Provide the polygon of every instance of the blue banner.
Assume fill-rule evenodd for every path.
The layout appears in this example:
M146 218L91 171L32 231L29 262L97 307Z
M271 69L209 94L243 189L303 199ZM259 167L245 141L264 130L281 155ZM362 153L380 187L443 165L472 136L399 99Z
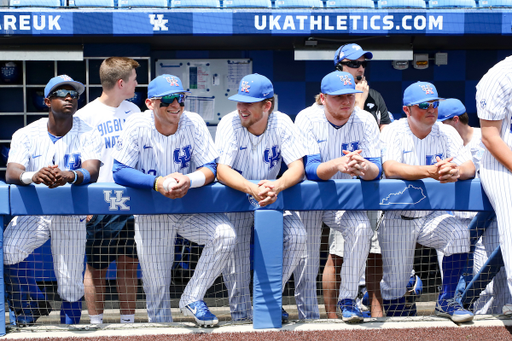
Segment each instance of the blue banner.
M512 11L486 10L482 9L466 10L348 10L341 11L323 10L288 11L280 10L261 10L257 11L237 10L185 11L157 9L157 11L145 10L80 11L74 10L61 11L19 10L0 12L0 34L9 35L103 35L112 36L131 35L141 36L164 35L301 35L322 34L379 35L399 34L418 35L512 34Z

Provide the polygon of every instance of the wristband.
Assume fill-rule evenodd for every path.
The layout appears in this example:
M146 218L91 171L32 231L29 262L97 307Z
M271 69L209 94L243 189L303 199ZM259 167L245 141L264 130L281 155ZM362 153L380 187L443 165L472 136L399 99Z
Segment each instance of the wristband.
M78 175L76 171L75 170L71 170L72 173L74 173L74 179L71 183L71 184L75 184L78 178Z
M81 183L76 185L84 185L90 183L90 173L86 169L82 168L74 170L77 172L80 171L83 175L83 179Z
M203 172L199 171L195 171L195 172L185 175L190 178L190 188L195 188L200 187L204 185L206 181L206 177Z
M33 183L32 177L37 173L35 172L22 172L19 178L20 182L26 185Z
M158 181L161 177L162 179L162 176L159 176L155 178L154 186L153 189L158 192Z

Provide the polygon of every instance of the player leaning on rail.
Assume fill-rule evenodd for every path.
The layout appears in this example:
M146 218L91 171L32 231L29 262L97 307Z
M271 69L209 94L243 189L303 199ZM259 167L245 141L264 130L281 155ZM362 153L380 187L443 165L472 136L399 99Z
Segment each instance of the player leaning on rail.
M33 183L40 184L53 188L67 184L82 185L96 181L99 173L102 141L98 133L77 117L72 117L77 109L78 99L84 90L83 84L75 81L68 76L62 75L51 79L44 89L45 103L49 108L49 117L41 119L15 132L12 139L6 174L6 183L24 185ZM17 324L32 324L42 315L49 315L51 307L35 281L33 264L27 259L35 249L41 246L51 237L51 247L59 294L62 300L61 313L61 324L78 324L81 316L81 300L84 294L84 287L82 278L86 238L85 216L18 216L11 221L4 233L4 262L6 266L9 304L15 315Z

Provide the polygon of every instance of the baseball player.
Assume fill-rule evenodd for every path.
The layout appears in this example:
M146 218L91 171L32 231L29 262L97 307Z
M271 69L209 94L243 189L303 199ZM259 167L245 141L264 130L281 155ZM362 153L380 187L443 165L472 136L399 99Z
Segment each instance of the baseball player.
M438 211L431 212L419 211L388 211L379 230L379 240L382 252L384 273L381 285L384 307L388 316L407 316L408 312L404 308L406 287L412 267L416 242L440 251L445 255L442 262L443 284L435 309L437 315L451 318L455 322L465 322L473 320L473 314L462 307L455 299L455 291L467 258L469 247L469 234L467 228L454 216ZM383 168L386 178L413 180L432 178L444 183L472 178L475 174L475 168L470 154L464 147L460 136L454 128L437 122L439 101L441 100L434 85L426 82L416 82L405 89L403 100L403 109L408 117L395 121L382 131L381 140Z
M305 153L299 138L299 133L288 116L274 110L274 92L272 82L264 76L257 74L251 74L244 77L240 83L238 93L228 99L237 102L237 110L226 115L220 121L216 135L216 145L220 155L218 162L218 181L249 195L249 200L262 207L274 203L279 193L301 181L304 174L303 157ZM249 288L250 276L250 245L251 231L254 221L254 214L250 212L228 214L235 227L238 240L233 254L227 267L223 271L224 281L228 290L232 319L236 321L251 320L252 314ZM301 257L305 256L306 231L297 213L288 211L284 213L283 230L284 239L283 254L283 289ZM276 178L283 162L289 167L277 181ZM287 322L288 314L283 310L283 321ZM248 180L260 180L257 184Z
M356 84L356 89L363 92L356 94L356 106L372 114L381 130L392 121L381 94L374 89L370 89L364 75L366 70L367 64L373 57L372 53L364 50L357 44L352 43L341 46L336 52L334 58L334 65L337 70L350 73L354 77ZM337 288L340 282L339 271L343 263L344 240L341 232L331 228L329 235L329 255L323 271L322 282L325 309L329 318L336 318ZM383 317L382 300L380 293L380 281L382 277L382 260L376 232L374 232L367 264L365 283L370 301L370 308L372 317ZM378 211L367 211L373 229L375 229L379 213Z
M111 261L116 261L117 273L116 280L121 314L120 323L133 323L134 319L137 289L138 285L137 276L137 259L134 238L133 217L126 215L98 215L88 217L87 228L87 264L84 278L85 294L91 324L103 324L104 295L106 286L105 274ZM126 120L131 114L141 112L137 105L125 100L134 96L137 79L136 68L140 65L135 60L123 57L111 57L102 62L99 72L103 91L101 96L81 109L77 111L76 115L92 127L97 129L103 140L102 164L97 182L114 182L112 173L113 159L112 154L117 140L122 132Z
M6 174L6 182L15 185L42 184L52 188L67 184L82 185L96 181L99 172L101 156L101 137L78 117L72 117L76 111L79 97L84 91L84 85L63 74L51 79L44 89L45 103L49 108L49 117L40 119L15 132L12 139ZM11 288L9 296L18 324L32 324L42 315L48 315L51 309L44 295L37 286L34 276L34 269L29 267L26 259L34 250L42 245L51 237L51 247L59 294L62 300L61 311L61 323L70 324L78 324L81 316L81 299L84 294L83 278L82 277L86 238L85 216L17 216L10 222L4 233L4 262Z
M215 177L217 153L213 141L204 121L198 114L185 111L185 91L179 78L173 75L163 74L149 83L146 104L149 109L144 113L132 116L127 122L113 152L114 162L113 175L116 183L130 187L153 189L172 200L186 195L189 189L200 187L213 181ZM225 214L181 214L179 215L143 215L135 216L135 235L138 257L142 268L144 289L146 294L149 322L172 322L170 299L171 269L174 258L174 246L176 234L205 246L198 262L193 276L188 283L179 303L179 307L184 315L193 316L198 325L212 326L218 323L217 319L209 310L203 299L205 293L225 267L235 244L236 236L232 226Z
M471 153L473 162L476 170L476 177L479 177L480 163L485 147L481 141L481 129L469 126L469 117L463 104L460 100L453 98L440 102L438 109L438 121L450 125L455 128L463 140L465 148ZM480 294L480 297L474 305L474 310L476 314L500 314L506 299L509 294L506 285L506 275L503 268L487 286L485 290ZM497 221L494 217L482 236L476 243L473 257L474 259L473 273L477 274L485 263L491 254L499 245ZM476 212L458 211L453 213L462 222L464 226L468 226L477 214Z
M496 213L501 250L505 266L509 294L512 293L512 257L510 245L512 241L511 213L512 201L510 197L510 191L512 184L512 143L511 126L512 108L511 104L512 92L512 55L494 66L485 74L477 85L476 102L481 129L483 145L487 148L483 155L480 166L480 176L483 187ZM505 315L512 316L512 303L510 295L502 310Z
M306 168L306 174L309 180L347 179L358 177L364 180L372 180L380 178L381 170L379 139L379 129L373 117L355 105L355 95L362 92L355 89L354 77L348 72L334 71L325 76L322 81L320 98L323 105L315 104L299 113L296 119L296 124L302 132L303 140L308 152ZM305 318L319 318L316 296L316 277L318 273L321 226L323 222L331 228L341 232L346 242L346 252L341 270L341 280L337 306L344 322L355 323L364 321L362 314L355 304L355 299L358 294L359 280L363 276L370 245L370 240L373 234L368 217L365 212L345 211L309 211L300 214L308 232L308 256L303 267L296 270L294 277L299 284L296 288L296 299L298 303L299 314Z

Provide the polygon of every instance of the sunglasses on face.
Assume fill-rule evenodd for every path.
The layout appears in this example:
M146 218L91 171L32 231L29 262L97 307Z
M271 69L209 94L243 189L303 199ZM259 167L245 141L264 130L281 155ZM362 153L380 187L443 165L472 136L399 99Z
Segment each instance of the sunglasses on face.
M347 66L351 68L358 68L361 66L366 69L368 61L344 61L344 62L340 62L340 64Z
M180 106L184 106L185 102L185 95L180 93L176 94L175 94L164 96L161 98L159 99L161 100L160 107L167 107L175 101L173 100L177 100L180 105Z
M61 89L57 90L56 90L51 93L50 93L49 97L65 98L68 96L69 96L73 99L77 99L79 98L79 94L78 91L74 90Z
M431 105L433 109L434 109L438 108L439 104L439 101L436 101L432 102L424 102L416 104L414 104L414 106L418 106L420 109L425 110L429 108Z

